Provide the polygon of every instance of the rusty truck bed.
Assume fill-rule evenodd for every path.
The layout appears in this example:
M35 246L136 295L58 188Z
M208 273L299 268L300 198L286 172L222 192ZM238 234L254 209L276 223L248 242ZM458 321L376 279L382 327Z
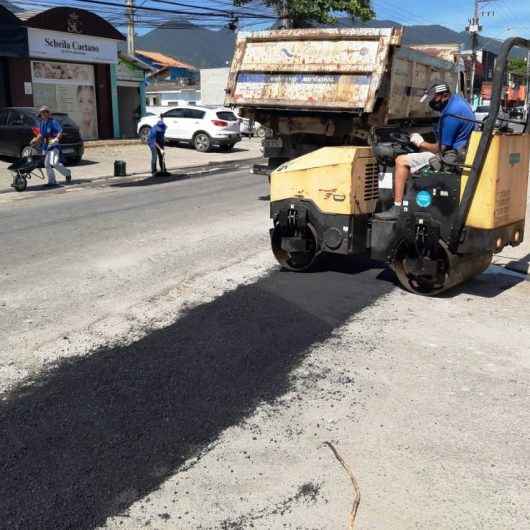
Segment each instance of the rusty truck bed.
M403 32L395 28L361 28L357 29L313 29L268 31L239 34L228 82L226 105L247 108L268 108L317 111L334 111L360 114L373 112L378 100L385 99L387 119L432 116L431 111L419 102L419 96L427 86L438 81L446 81L456 87L457 69L455 64L415 50L400 47Z

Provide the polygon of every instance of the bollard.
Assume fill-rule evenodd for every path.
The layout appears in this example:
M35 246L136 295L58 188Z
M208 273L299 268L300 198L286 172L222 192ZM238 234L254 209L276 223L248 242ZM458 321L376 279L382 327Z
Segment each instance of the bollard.
M117 177L122 177L126 176L126 162L122 160L115 160L114 163L114 176Z

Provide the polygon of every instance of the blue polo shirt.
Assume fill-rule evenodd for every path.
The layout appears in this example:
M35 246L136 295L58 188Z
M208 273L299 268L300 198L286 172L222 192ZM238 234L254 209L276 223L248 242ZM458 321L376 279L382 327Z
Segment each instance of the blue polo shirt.
M459 95L453 95L450 99L447 106L441 113L438 131L438 136L440 145L448 149L453 149L458 150L467 147L471 134L475 130L476 124L472 121L467 121L457 118L460 116L469 120L476 120L475 115L471 107L467 101Z
M164 147L165 133L167 126L163 121L159 121L156 125L152 127L149 133L147 141L148 146L154 148L158 144L162 148Z
M60 124L57 120L51 118L46 121L42 120L39 127L41 138L42 138L41 143L43 150L47 150L49 142L63 132L63 130ZM59 143L51 146L51 149L60 149Z

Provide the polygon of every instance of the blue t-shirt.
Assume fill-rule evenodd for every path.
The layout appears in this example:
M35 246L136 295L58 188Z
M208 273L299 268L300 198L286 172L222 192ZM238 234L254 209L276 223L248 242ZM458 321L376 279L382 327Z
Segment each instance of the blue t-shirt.
M41 144L43 151L47 151L49 142L63 132L63 130L60 124L56 119L50 118L51 119L41 121L39 129L41 137ZM55 144L50 147L50 149L58 149L60 148L59 144Z
M167 128L166 124L162 121L159 121L156 125L152 127L149 133L147 141L149 147L156 147L157 143L162 149L164 146L165 132Z
M467 146L470 137L476 126L475 121L467 121L457 118L460 116L469 120L476 120L475 115L469 103L459 95L453 95L450 99L447 106L441 113L438 132L438 136L440 145L448 149L452 149L459 150Z

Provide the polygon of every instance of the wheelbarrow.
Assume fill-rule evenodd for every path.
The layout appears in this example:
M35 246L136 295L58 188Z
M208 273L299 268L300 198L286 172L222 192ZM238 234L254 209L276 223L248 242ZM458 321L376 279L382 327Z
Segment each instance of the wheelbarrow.
M8 169L13 175L13 180L11 186L15 188L16 191L21 192L26 190L27 186L27 181L33 177L35 177L41 180L45 180L46 177L43 171L45 155L33 154L32 155L20 158L8 167ZM71 183L71 176L66 176L66 182Z

